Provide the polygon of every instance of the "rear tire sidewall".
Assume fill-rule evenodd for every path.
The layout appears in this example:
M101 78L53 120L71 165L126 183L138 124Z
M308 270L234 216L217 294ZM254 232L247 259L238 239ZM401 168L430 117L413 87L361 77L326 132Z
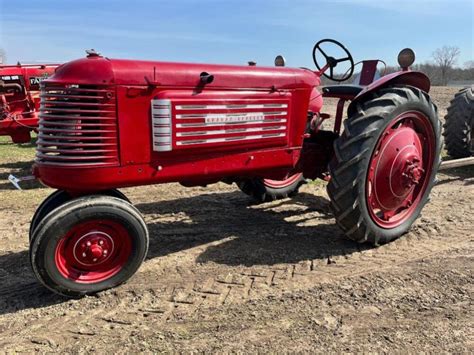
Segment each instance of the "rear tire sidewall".
M78 204L72 201L55 211L42 221L34 233L31 245L30 256L34 272L44 285L55 292L70 297L79 297L86 294L91 294L114 287L128 280L138 269L146 256L148 248L148 233L146 227L140 217L124 208L120 208L120 204L125 202L111 197L112 205L103 204L86 206ZM60 241L74 225L98 218L118 222L126 229L131 240L132 248L128 260L116 274L105 280L94 283L79 283L65 278L59 271L55 261L56 249Z

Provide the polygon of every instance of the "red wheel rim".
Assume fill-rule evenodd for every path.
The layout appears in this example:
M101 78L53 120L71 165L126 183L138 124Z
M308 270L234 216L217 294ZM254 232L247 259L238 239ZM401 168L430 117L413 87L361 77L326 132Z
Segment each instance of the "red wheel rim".
M423 113L416 111L410 111L400 115L391 121L380 137L370 161L366 184L367 203L369 212L374 222L382 228L393 228L399 226L412 216L427 188L432 170L436 144L432 127L430 121Z
M281 180L263 179L263 184L268 187L277 189L279 188L283 188L289 186L301 178L302 174L303 173L297 173L293 175L292 175L285 179Z
M129 234L123 225L113 220L104 220L91 220L77 224L65 235L61 238L56 248L55 255L55 260L56 266L62 276L75 282L82 283L96 283L104 281L116 275L123 267L131 256L132 248L132 242Z

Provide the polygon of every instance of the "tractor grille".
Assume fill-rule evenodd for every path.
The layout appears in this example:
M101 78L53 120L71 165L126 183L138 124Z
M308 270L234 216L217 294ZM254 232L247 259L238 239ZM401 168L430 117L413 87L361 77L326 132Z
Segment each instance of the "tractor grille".
M102 166L117 165L119 161L118 156L118 133L117 124L115 90L106 86L60 85L52 83L41 83L41 104L39 118L39 131L37 144L36 161L40 163L46 163L50 165L85 166Z

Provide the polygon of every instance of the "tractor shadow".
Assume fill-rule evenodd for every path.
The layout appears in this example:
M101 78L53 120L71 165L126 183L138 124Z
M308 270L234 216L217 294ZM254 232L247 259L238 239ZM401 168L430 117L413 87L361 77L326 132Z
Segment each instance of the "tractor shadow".
M15 253L11 253L0 255L0 315L17 312L21 310L28 309L40 308L64 302L64 298L53 293L44 288L35 278L30 266L29 259L29 251L22 251Z
M300 193L293 198L260 205L253 205L248 197L239 192L226 192L201 195L151 203L142 203L135 206L145 215L150 233L149 260L214 242L198 255L196 262L203 263L211 262L231 266L242 265L246 266L283 264L315 259L327 259L333 256L350 254L367 248L346 239L340 229L336 226L328 207L329 201L322 197L306 193ZM0 255L0 315L17 312L21 310L44 307L69 301L49 291L37 282L29 264L28 251Z
M145 216L164 210L172 218L165 218L165 222L148 223L150 234L150 244L148 258L155 258L213 242L217 242L209 246L197 257L196 262L201 263L211 262L231 266L250 266L283 264L315 259L327 259L333 256L346 255L366 248L348 240L336 224L329 210L329 201L325 198L307 193L300 193L291 199L259 205L252 205L249 198L240 192L204 195L171 201L165 201L136 205Z

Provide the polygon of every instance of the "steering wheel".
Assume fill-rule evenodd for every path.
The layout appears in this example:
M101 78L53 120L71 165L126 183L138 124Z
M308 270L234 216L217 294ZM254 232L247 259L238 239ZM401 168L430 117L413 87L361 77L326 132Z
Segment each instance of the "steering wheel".
M354 61L352 55L344 45L337 41L332 39L323 39L316 43L313 49L313 60L319 71L321 68L317 61L316 55L318 51L324 56L326 60L326 64L329 68L329 75L324 72L323 75L329 79L337 82L341 82L346 80L350 78L354 71ZM322 43L332 43L340 47L347 55L347 56L340 58L336 58L327 55L321 47ZM338 64L349 60L351 66L348 70L343 76L338 78L334 76L333 70Z

